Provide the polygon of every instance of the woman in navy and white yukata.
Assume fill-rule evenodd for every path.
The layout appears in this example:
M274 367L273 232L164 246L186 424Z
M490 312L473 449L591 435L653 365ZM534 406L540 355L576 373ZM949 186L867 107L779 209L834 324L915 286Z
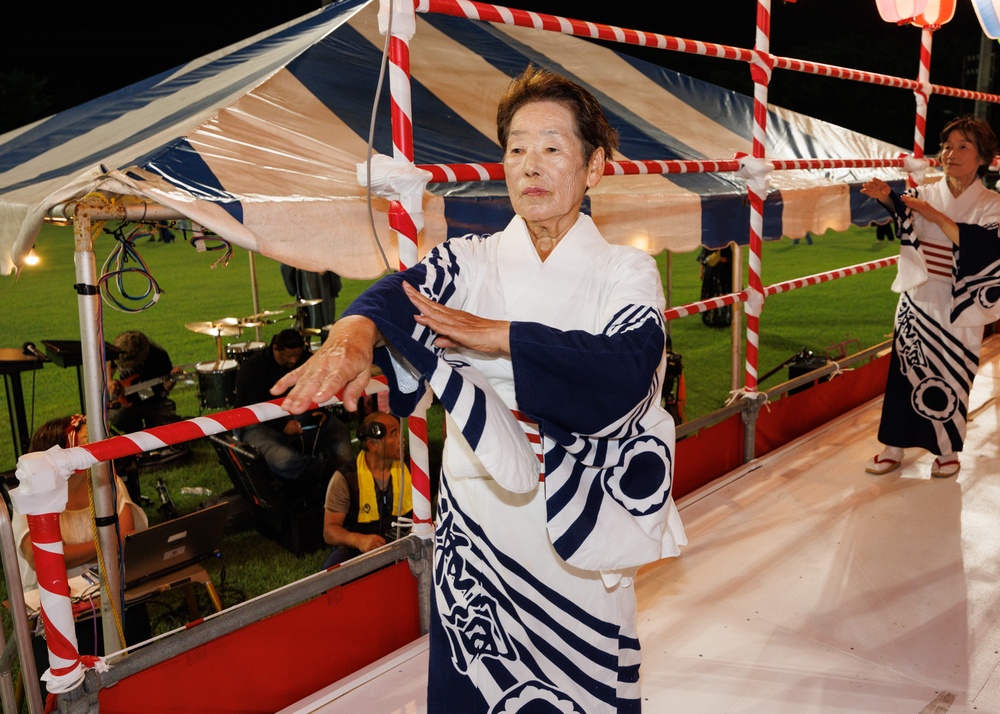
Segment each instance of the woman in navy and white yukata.
M931 472L934 477L953 477L960 469L959 455L964 443L969 395L978 367L984 325L1000 320L1000 194L985 188L981 179L996 154L998 139L985 121L961 116L948 123L942 131L940 157L945 178L938 182L908 190L901 196L895 194L883 180L868 181L861 191L881 202L896 218L900 242L898 273L892 287L899 295L891 357L878 440L886 447L866 464L866 471L879 475L899 468L907 447L919 447L936 455Z
M590 218L580 212L586 190L598 184L618 139L594 96L562 76L531 68L512 82L498 109L498 131L509 193L516 216L500 234L453 238L431 251L417 266L382 279L353 303L309 365L275 386L279 391L298 381L284 406L294 412L345 387L344 402L350 409L367 380L372 357L390 379L393 413L408 413L428 383L449 415L436 520L428 698L429 712L637 712L641 709L634 575L639 565L677 554L686 540L671 493L675 425L659 404L665 365L662 280L653 258L638 249L608 244Z

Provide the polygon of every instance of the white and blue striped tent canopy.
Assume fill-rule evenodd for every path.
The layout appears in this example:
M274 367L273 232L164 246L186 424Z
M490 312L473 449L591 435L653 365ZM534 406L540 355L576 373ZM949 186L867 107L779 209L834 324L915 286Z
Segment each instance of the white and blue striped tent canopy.
M0 272L8 274L22 264L49 209L97 190L113 197L132 195L176 209L234 244L302 268L335 271L349 278L371 278L385 267L373 238L365 189L358 183L357 164L364 161L383 48L375 0L345 0L119 91L0 136ZM593 90L622 136L619 159L732 159L737 152L751 153L752 99L566 35L421 13L410 49L415 164L496 162L501 159L495 132L495 102L511 77L531 62L564 74ZM610 241L640 245L652 253L747 242L750 219L743 181L732 174L606 176L585 204ZM858 192L859 183L874 174L896 181L901 175L890 170L773 172L765 216L766 239L866 224L885 217ZM431 184L425 194L421 253L451 235L495 231L509 220L510 208L502 181L469 184ZM794 112L771 106L767 147L768 158L897 158L903 149ZM374 149L392 155L388 80L378 104ZM375 199L375 224L387 240L390 261L397 259L387 228L386 201ZM733 63L733 72L747 72L745 65Z

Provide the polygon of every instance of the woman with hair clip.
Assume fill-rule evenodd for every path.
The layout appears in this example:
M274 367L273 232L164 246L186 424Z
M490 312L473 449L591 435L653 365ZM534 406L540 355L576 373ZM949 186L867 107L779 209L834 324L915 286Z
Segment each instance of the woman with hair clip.
M68 499L66 508L59 518L68 577L74 577L97 564L97 553L94 541L93 518L91 507L89 471L83 470L72 473L68 481ZM50 420L40 427L31 438L29 452L45 451L55 446L67 448L89 444L86 416L79 414ZM15 512L12 517L12 524L18 551L22 585L25 592L38 586L26 517ZM146 529L148 520L143 510L130 500L125 484L115 475L114 482L121 538L137 530Z
M941 132L940 160L945 178L896 195L884 181L875 179L864 184L862 192L878 201L895 216L900 242L899 272L891 288L900 294L896 315L891 356L878 438L885 448L865 464L868 472L878 475L892 472L901 465L905 448L919 447L936 455L930 472L933 477L953 477L960 469L959 453L964 444L969 393L979 365L984 326L1000 318L1000 235L1000 195L986 188L982 181L997 152L998 139L987 122L966 115L950 121Z
M362 420L357 433L361 448L357 458L344 464L332 476L326 492L323 533L324 541L334 547L323 565L324 569L377 548L396 539L399 518L412 519L411 484L410 472L401 459L401 435L399 420L387 413L373 412Z
M80 470L71 474L68 480L68 497L65 510L58 516L68 578L82 574L98 564L89 470ZM79 414L50 420L37 429L30 441L29 452L46 451L54 447L71 448L89 443L86 416ZM15 511L11 517L23 590L27 592L38 587L34 558L26 516ZM124 482L115 474L114 487L120 539L131 533L148 528L148 519L144 511L130 499ZM98 655L107 654L103 649L103 636L100 613L96 610L93 618L76 621L77 648L81 654ZM124 617L125 641L130 645L149 639L152 633L147 611L144 603L127 608ZM43 630L32 642L38 673L43 674L48 662Z

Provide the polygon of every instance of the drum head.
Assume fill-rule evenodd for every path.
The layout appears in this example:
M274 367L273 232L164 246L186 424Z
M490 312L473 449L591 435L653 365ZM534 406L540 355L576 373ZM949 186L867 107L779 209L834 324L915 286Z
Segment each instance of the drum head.
M207 373L224 372L238 369L238 362L234 360L223 360L221 361L209 361L201 362L196 365L196 370L201 373Z

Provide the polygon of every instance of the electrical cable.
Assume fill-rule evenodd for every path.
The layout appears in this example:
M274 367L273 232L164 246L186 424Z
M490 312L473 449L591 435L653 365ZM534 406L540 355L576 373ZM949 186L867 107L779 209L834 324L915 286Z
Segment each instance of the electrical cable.
M96 510L90 468L87 472L88 496L91 518L91 523L95 549L99 565L99 572L104 573L108 572L106 561L100 543L99 534L96 523ZM123 576L124 566L119 557L120 587L120 598L112 598L109 607L112 613L115 626L121 643L126 644L121 613L118 606L119 602L124 603L124 591ZM112 476L112 494L117 517L117 497L113 474ZM116 537L120 543L120 524L116 516L115 525Z
M135 240L139 237L153 235L148 229L141 233L139 228L144 228L144 224L138 223L128 236L124 236L124 223L107 232L115 239L116 244L102 267L102 273L98 280L98 287L105 302L121 312L136 313L148 308L157 302L162 291L150 272L147 265L135 247ZM131 275L147 281L142 294L132 295L127 287L125 277ZM122 300L114 296L110 286L112 280ZM123 300L143 303L137 307L128 306ZM136 262L139 267L128 267L129 262Z
M221 250L225 251L224 255L211 264L212 269L219 267L227 267L233 254L233 247L230 242L216 235L207 232L203 229L199 232L193 233L189 241L191 245L199 252L212 252ZM209 241L214 241L214 243L209 243Z
M366 176L366 197L371 230L374 239L386 268L387 273L393 273L394 271L389 262L377 232L372 204L371 167L371 159L374 149L374 137L378 106L383 86L385 71L388 60L388 52L391 35L394 0L389 0L388 23L383 47L378 80L372 108L367 147L366 162L367 171Z

